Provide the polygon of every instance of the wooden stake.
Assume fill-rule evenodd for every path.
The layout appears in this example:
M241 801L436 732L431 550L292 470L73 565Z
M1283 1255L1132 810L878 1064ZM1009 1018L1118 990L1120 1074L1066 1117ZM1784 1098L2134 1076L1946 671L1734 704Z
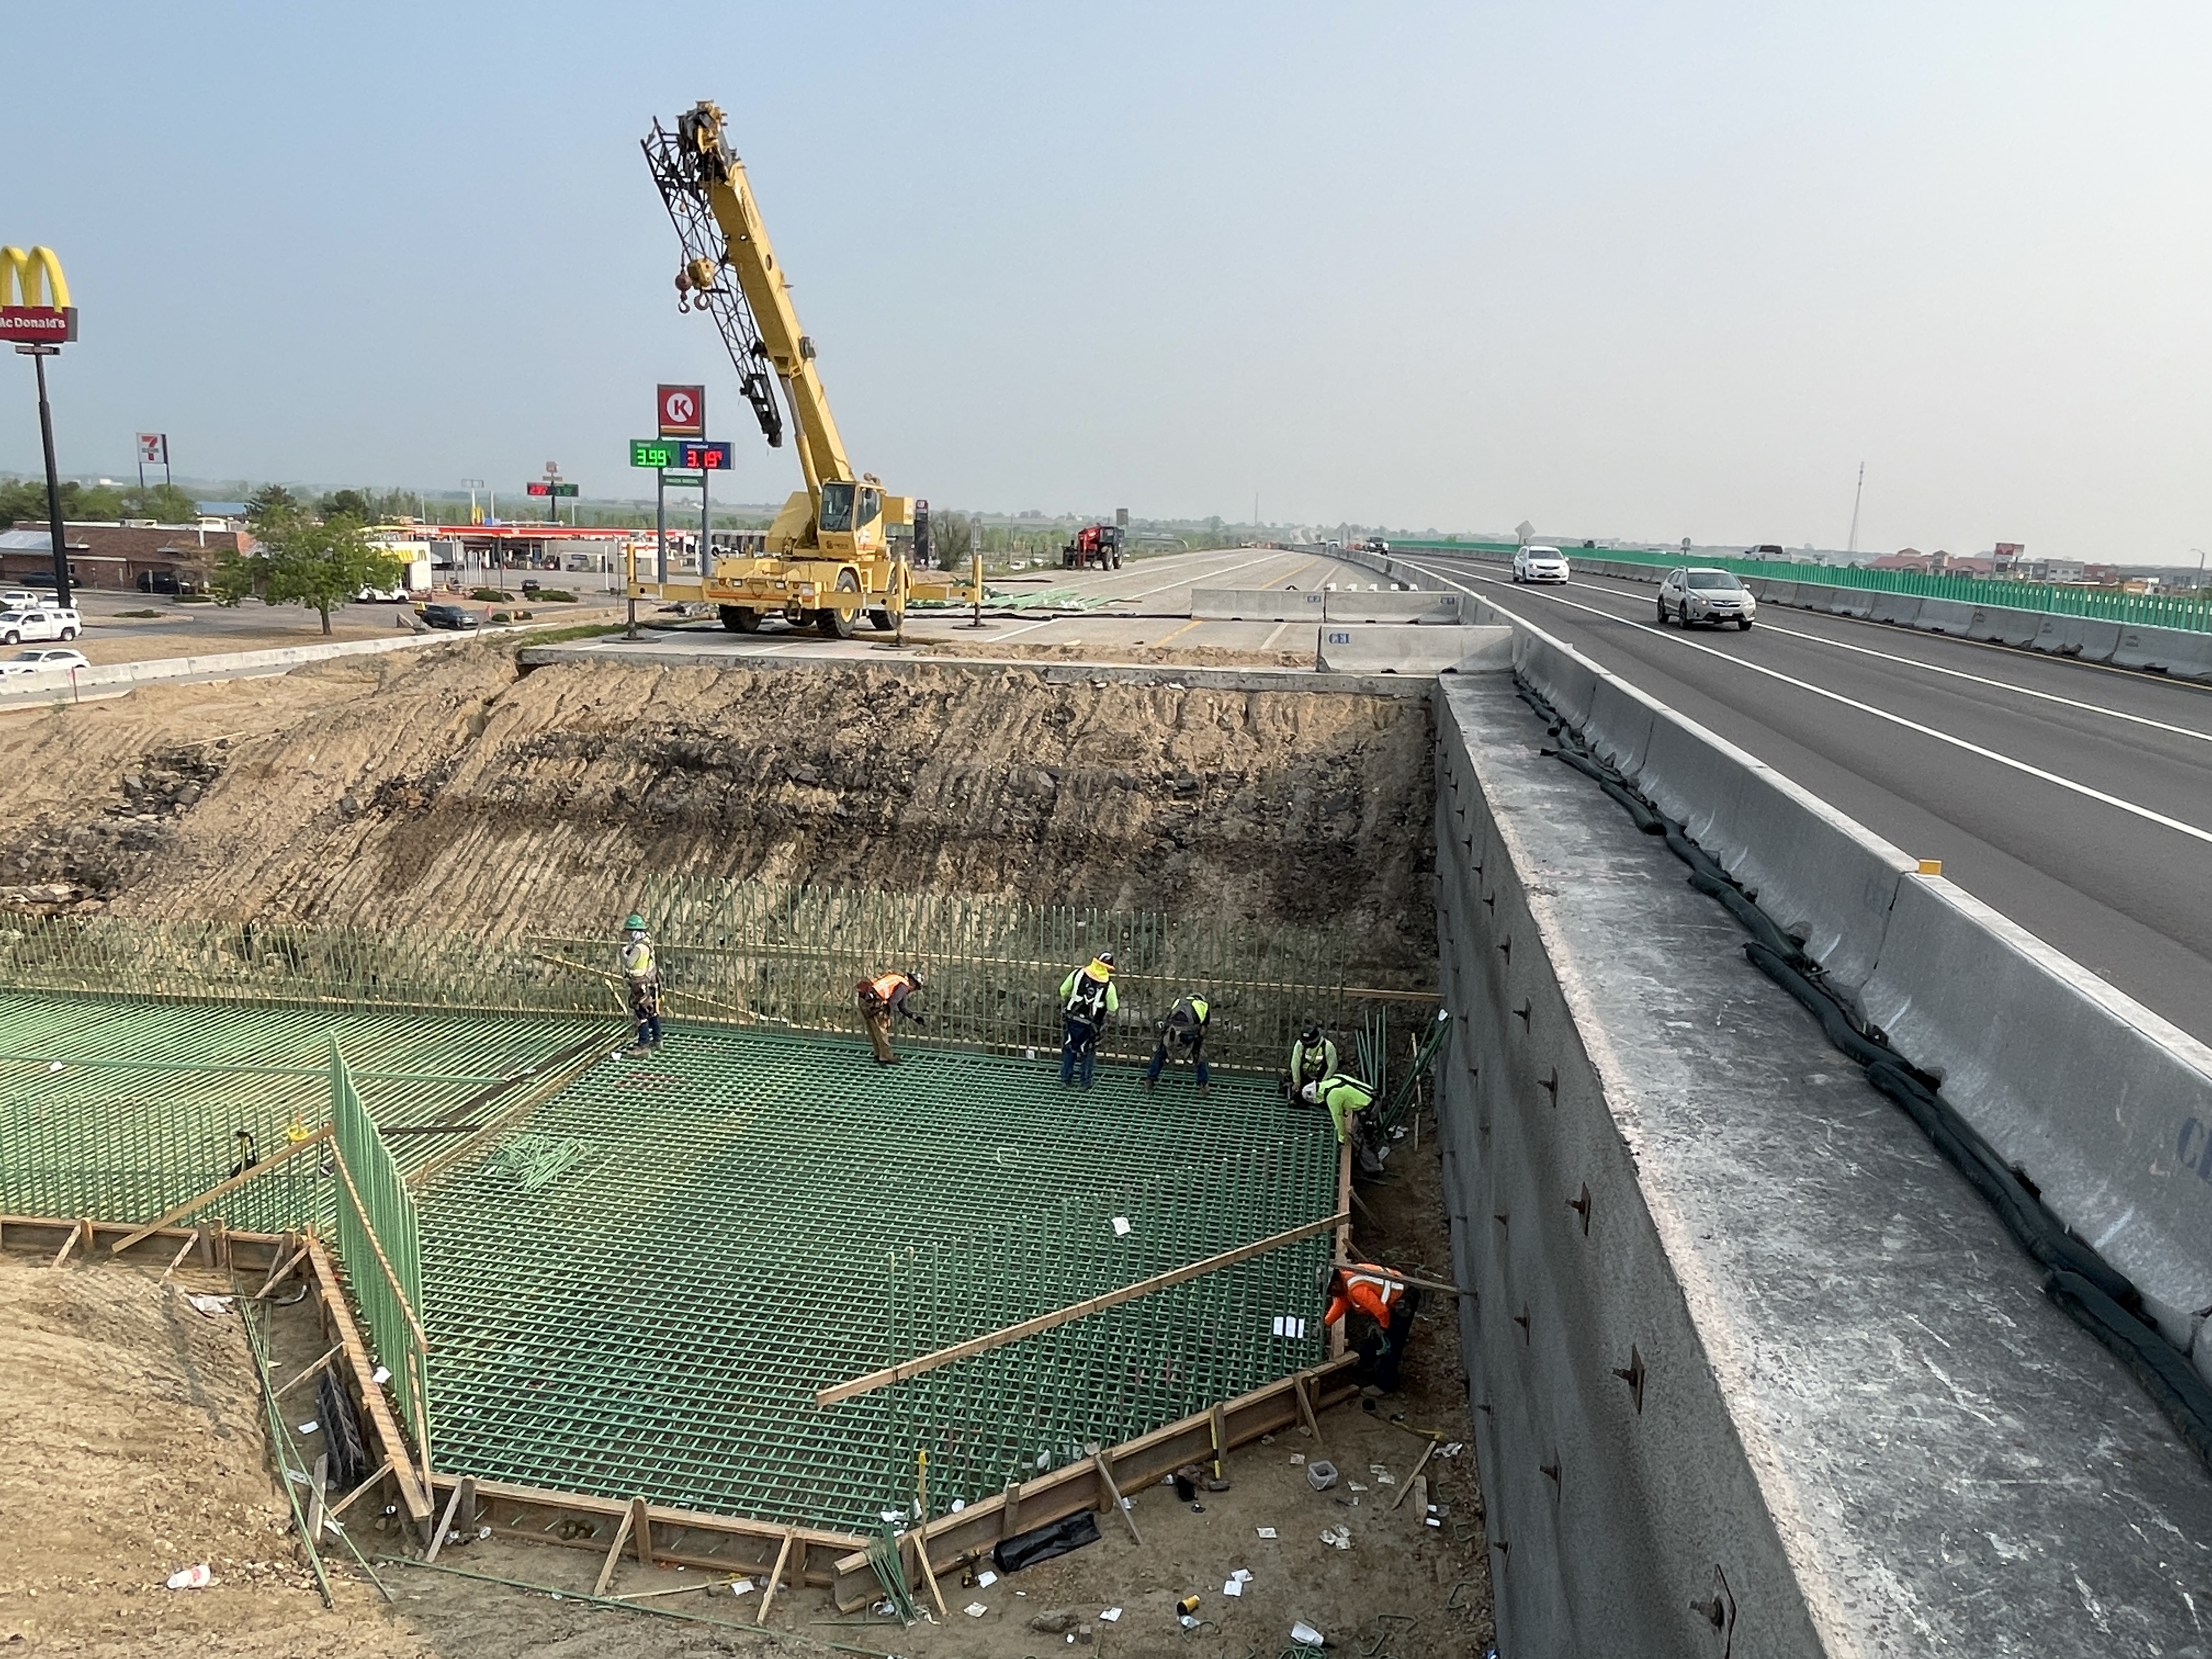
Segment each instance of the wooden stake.
M1401 1505L1407 1493L1437 1448L1438 1441L1431 1439L1389 1507L1394 1510Z
M910 1534L915 1543L918 1560L921 1571L940 1617L949 1618L949 1612L927 1556L927 1532L926 1524Z
M650 1540L650 1523L647 1500L641 1495L632 1498L629 1513L632 1522L630 1530L639 1565L649 1569L654 1565Z
M328 1455L327 1452L318 1455L312 1473L311 1496L307 1521L307 1540L311 1547L318 1546L321 1537L325 1513Z
M780 1583L781 1577L793 1545L793 1530L787 1528L773 1567L769 1573L759 1613L758 1623L767 1626L770 1608Z
M1212 1462L1214 1478L1218 1480L1224 1478L1223 1455L1227 1442L1224 1410L1221 1403L1216 1402L1211 1408L1209 1415L1213 1451Z
M620 1519L614 1539L595 1583L592 1594L595 1598L604 1596L630 1532L641 1498L624 1510Z
M274 1389L274 1397L280 1397L301 1383L308 1381L325 1370L344 1352L343 1344L334 1346L318 1360Z
M434 1564L453 1526L468 1484L465 1481L457 1485L439 1522L424 1558L425 1565Z
M81 1240L90 1234L92 1224L89 1219L73 1224L63 1245L49 1266L54 1270L62 1267Z
M1307 1387L1307 1380L1303 1374L1291 1378L1291 1386L1304 1425L1319 1446L1325 1450L1326 1445L1320 1431Z
M825 1407L897 1383L939 1368L1270 1252L1346 1223L1347 1216L1340 1212L975 1338L898 1364L817 1390L814 1397L817 1407Z
M1012 1536L1019 1531L1018 1516L1024 1483L1018 1480L1008 1483L1004 1491L1000 1535L1002 1539Z
M194 1232L191 1236L188 1237L170 1262L162 1277L163 1283L173 1276L183 1264L186 1256L198 1246L200 1241L198 1234Z
M174 1207L110 1246L112 1254L118 1254L229 1192L283 1164L329 1138L327 1125L252 1167Z
M334 1520L364 1494L375 1489L392 1469L391 1459L387 1459L351 1491L329 1508L328 1517Z
M272 1268L263 1285L255 1292L252 1299L263 1299L269 1297L275 1286L289 1275L305 1258L306 1246L303 1242L288 1255L283 1256Z
M1133 1540L1140 1548L1144 1541L1133 1517L1113 1478L1106 1451L1103 1449L1093 1456L1097 1470L1108 1498L1127 1527Z

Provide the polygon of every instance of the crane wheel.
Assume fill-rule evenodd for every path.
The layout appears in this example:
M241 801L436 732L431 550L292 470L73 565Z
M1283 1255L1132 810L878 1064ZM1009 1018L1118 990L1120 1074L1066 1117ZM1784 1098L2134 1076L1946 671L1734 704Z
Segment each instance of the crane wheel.
M854 613L825 606L817 612L819 629L824 636L836 639L850 639L857 629Z
M750 635L757 631L761 623L761 613L755 608L725 605L720 608L720 622L726 630Z
M878 608L871 610L868 613L869 621L878 632L893 632L898 624L888 609Z

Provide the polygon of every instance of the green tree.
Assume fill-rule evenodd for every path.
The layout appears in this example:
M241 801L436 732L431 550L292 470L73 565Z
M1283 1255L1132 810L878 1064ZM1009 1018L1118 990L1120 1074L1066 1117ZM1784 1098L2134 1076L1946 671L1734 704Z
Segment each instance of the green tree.
M317 511L325 519L343 516L361 525L374 521L377 515L368 493L362 490L345 489L322 495L317 505Z
M289 513L299 510L302 504L293 492L281 484L270 483L259 487L246 500L248 520L257 520L269 515Z
M189 491L167 483L147 485L144 489L131 489L121 492L120 505L125 516L149 519L169 524L190 523L198 517L198 503Z
M364 587L390 588L403 580L398 561L367 540L360 521L343 514L319 520L296 510L264 515L254 532L262 550L259 591L267 604L300 603L319 611L324 635L331 634L331 611L352 599ZM218 564L217 582L225 580L222 565Z
M105 487L83 485L73 480L61 483L58 491L64 520L71 522L118 519L124 514L123 499L115 490ZM0 528L21 522L35 528L48 523L48 508L44 480L34 478L0 483Z

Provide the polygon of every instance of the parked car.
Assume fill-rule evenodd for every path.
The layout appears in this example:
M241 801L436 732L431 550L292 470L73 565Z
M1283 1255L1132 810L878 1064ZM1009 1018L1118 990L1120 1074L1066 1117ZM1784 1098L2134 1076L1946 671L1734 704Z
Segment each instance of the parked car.
M457 630L474 629L481 626L481 619L475 611L459 605L441 603L431 603L423 606L421 613L425 624L433 628Z
M149 593L176 595L192 590L191 586L174 571L149 569L141 571L137 577L136 585L139 592Z
M47 671L63 671L88 667L89 662L83 653L75 649L45 647L22 650L9 658L0 660L0 676L19 675Z
M0 644L15 645L28 641L56 640L67 641L76 638L82 628L78 612L73 608L44 606L34 608L20 608L0 611Z
M380 588L371 586L364 586L355 594L355 603L404 603L409 597L404 586L396 586L390 588Z
M1558 548L1542 545L1525 545L1517 550L1513 562L1513 580L1516 582L1552 582L1565 584L1570 580L1569 562Z
M36 607L40 603L40 596L34 592L21 588L0 591L0 610L15 610Z
M1741 631L1752 628L1757 608L1756 599L1733 573L1714 568L1682 568L1669 571L1662 582L1656 599L1657 621L1663 625L1672 619L1686 629L1698 622L1720 626L1730 623Z

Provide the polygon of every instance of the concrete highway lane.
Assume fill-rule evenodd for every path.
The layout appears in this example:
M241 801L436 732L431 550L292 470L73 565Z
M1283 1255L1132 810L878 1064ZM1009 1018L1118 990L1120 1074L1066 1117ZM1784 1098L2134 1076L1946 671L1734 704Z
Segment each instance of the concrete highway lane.
M2202 1040L2212 1041L2212 690L1906 629L1768 605L1750 633L1657 626L1652 586L1581 577L1565 587L1516 586L1497 565L1413 555L1403 561L1528 620L1790 777L1915 856L1942 859L1946 877Z

